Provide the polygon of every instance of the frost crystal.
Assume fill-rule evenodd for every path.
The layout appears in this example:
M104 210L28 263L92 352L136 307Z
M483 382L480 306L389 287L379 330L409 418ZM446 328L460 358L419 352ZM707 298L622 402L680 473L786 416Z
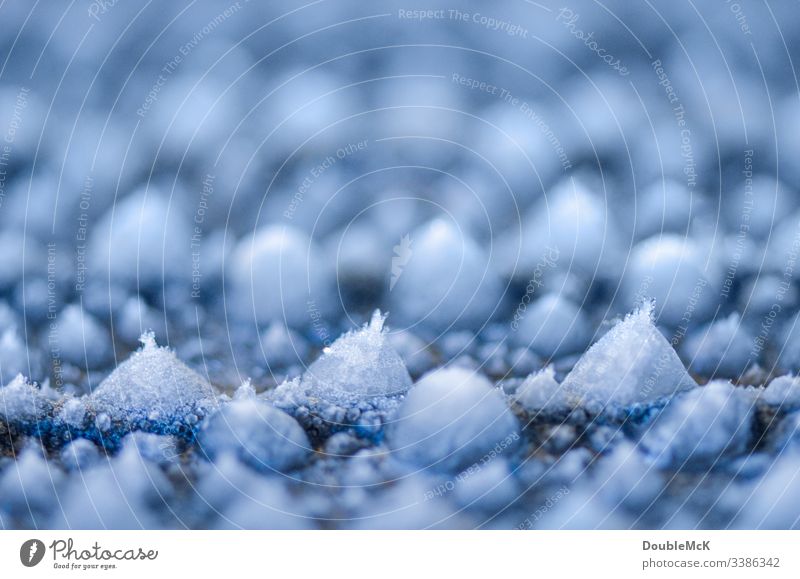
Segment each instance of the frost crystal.
M0 512L9 512L23 520L30 517L36 513L46 513L58 510L59 498L59 486L64 477L61 470L48 462L41 454L41 449L32 445L23 449L16 460L0 471L0 495L2 499L0 506Z
M86 400L83 398L69 398L64 403L57 417L60 420L65 424L74 428L82 428L86 414Z
M132 529L163 527L170 512L164 505L172 493L172 487L166 474L141 456L132 445L127 445L111 460L100 460L92 467L81 470L80 476L71 477L59 497L63 508L52 510L53 515L46 528L93 529L103 528ZM160 505L155 510L151 505Z
M447 470L467 467L495 449L501 454L510 452L519 439L519 424L507 407L500 391L494 388L488 380L480 375L462 368L445 368L426 374L411 390L399 411L389 439L392 448L400 458L423 468L430 467Z
M745 496L746 504L736 506L742 510L741 527L748 529L800 529L800 487L797 483L798 475L798 462L800 455L795 448L783 453L767 471L765 477L755 485Z
M215 394L210 384L180 361L169 348L158 346L152 333L145 333L141 339L143 347L122 363L99 386L91 395L90 405L99 415L104 413L114 421L132 426L153 422L169 429L188 422L195 412L202 411L207 404L212 404Z
M8 385L0 388L0 414L7 422L24 424L35 422L42 419L52 407L51 403L40 389L35 385L27 382L27 380L19 373Z
M454 488L454 499L467 508L484 509L491 511L500 509L512 503L519 495L520 489L509 468L508 461L500 458L492 461L487 461L486 465L473 474L468 471L462 472L462 478Z
M268 470L287 471L299 466L307 459L311 448L310 443L304 431L294 419L285 413L265 403L252 398L243 398L230 403L208 418L201 431L198 438L201 448L213 460L231 452L244 462L259 470Z
M653 323L653 304L651 303L628 315L585 353L561 385L576 402L590 405L627 407L636 404L653 402L676 393L696 386L673 349Z
M637 511L648 508L662 491L662 486L656 471L647 463L644 455L634 444L624 439L609 454L598 461L597 467L592 474L595 489L599 489L607 504L616 505L621 504L632 508Z
M362 329L348 332L323 351L323 355L312 364L302 378L302 386L308 390L310 394L333 403L346 406L351 402L373 397L398 395L404 393L411 386L411 379L402 359L392 346L383 327L385 316L376 309L369 324Z
M569 408L568 399L565 389L556 381L554 367L548 366L539 372L529 375L517 389L514 395L514 400L529 412L545 411L549 414L563 411Z

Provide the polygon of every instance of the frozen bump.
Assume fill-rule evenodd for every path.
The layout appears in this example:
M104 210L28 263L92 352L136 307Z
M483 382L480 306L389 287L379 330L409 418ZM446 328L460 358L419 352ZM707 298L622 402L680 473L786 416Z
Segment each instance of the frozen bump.
M551 365L530 375L519 386L514 394L514 400L528 412L548 414L561 413L569 409L569 399L565 389L555 380L555 370Z
M570 272L585 280L604 279L615 279L624 263L623 240L605 199L590 191L584 183L571 179L559 182L553 190L537 201L525 215L521 237L513 229L501 239L503 274L520 279L529 279L540 271L553 269Z
M131 427L148 425L169 431L181 426L194 424L207 407L214 404L215 394L211 385L201 376L189 368L168 348L158 346L153 335L149 333L142 336L143 346L115 369L91 395L90 404L98 416L105 414L113 421Z
M107 280L134 288L159 289L162 282L177 279L182 272L191 272L191 257L190 246L192 231L181 204L160 190L144 188L136 191L113 205L99 223L91 241L90 254L91 262L97 270L98 279ZM183 278L188 281L188 275Z
M514 340L517 345L529 348L544 358L550 358L582 351L591 340L591 327L585 315L578 306L559 294L549 293L536 300L530 307L518 308L511 325Z
M52 410L52 403L40 388L26 380L22 374L18 374L10 383L0 388L0 415L4 422L23 425L31 425L44 418L47 413Z
M633 250L623 278L621 288L626 307L632 307L646 298L655 298L657 305L655 314L659 323L672 327L700 323L709 319L714 312L716 292L716 274L706 261L707 255L694 240L678 235L671 234L652 237L638 244Z
M491 318L502 295L502 288L495 272L490 263L489 254L466 233L451 222L437 218L411 233L408 252L403 254L403 264L396 263L392 273L394 284L390 293L391 310L401 322L409 326L421 325L434 331L440 331L452 328L479 328Z
M693 373L708 378L713 377L735 379L739 378L757 358L754 347L754 338L742 323L739 315L735 313L728 317L711 323L689 336L681 348L683 358Z
M413 387L399 411L389 439L391 447L400 458L420 468L432 468L449 471L467 467L489 454L511 453L519 440L519 424L507 407L502 394L486 378L469 370L455 367L437 370L426 375Z
M111 340L108 331L96 321L90 313L78 305L72 304L65 307L57 317L57 332L48 337L58 345L62 358L69 363L81 367L93 369L103 366L113 360L111 348Z
M760 394L759 398L761 402L771 407L786 411L792 411L800 408L800 378L793 375L785 375L774 379L769 384Z
M240 241L236 248L229 267L229 277L234 297L227 304L241 319L250 320L265 326L274 321L283 322L292 327L304 327L311 324L309 301L314 301L325 277L319 251L308 236L296 229L286 226L273 225L264 228Z
M672 401L652 423L640 442L658 465L679 468L711 467L729 456L745 452L752 439L752 423L755 395L751 390L735 387L727 381L712 381L707 385L684 394Z
M402 394L407 391L411 384L411 379L402 358L393 347L384 328L385 317L376 309L369 324L358 330L348 332L323 351L322 355L307 370L302 379L302 386L311 395L335 404L346 406L353 402L369 398L390 396Z
M574 401L595 407L627 407L636 404L646 404L671 396L677 392L695 387L696 383L692 380L675 351L653 323L653 304L649 303L625 317L583 355L561 385Z
M254 398L241 398L230 403L208 418L198 436L199 443L204 453L213 460L228 454L237 456L240 460L258 470L284 472L302 465L308 458L311 448L310 442L300 425L289 415L269 405Z

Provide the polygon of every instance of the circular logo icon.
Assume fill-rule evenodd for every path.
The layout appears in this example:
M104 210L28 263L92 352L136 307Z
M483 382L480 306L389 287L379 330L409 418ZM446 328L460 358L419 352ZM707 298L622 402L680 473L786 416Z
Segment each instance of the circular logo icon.
M45 554L45 546L43 542L37 539L30 539L23 543L20 549L20 559L23 565L27 567L33 567L40 563Z

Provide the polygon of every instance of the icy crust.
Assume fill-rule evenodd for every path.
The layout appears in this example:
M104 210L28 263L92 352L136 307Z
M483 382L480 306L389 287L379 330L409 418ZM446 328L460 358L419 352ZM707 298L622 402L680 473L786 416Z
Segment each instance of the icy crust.
M555 370L552 365L538 372L533 373L527 377L517 389L511 399L518 404L527 412L546 415L561 415L571 409L566 390L555 380Z
M311 450L311 445L306 434L299 424L291 416L254 397L241 397L224 406L208 418L198 434L198 442L204 453L212 460L217 459L227 453L231 453L247 464L259 470L284 472L300 466L307 460Z
M45 523L47 528L64 529L88 529L109 528L120 529L165 528L177 526L170 503L176 494L167 474L140 454L135 445L127 444L116 455L96 462L81 470L80 475L69 477L58 491L58 500L62 508L49 509L52 515ZM50 472L58 470L50 466Z
M649 404L664 400L678 392L691 389L697 386L686 370L675 351L653 323L653 303L651 302L636 310L615 326L582 356L561 385L574 405L595 412Z
M323 351L323 355L311 365L303 376L301 385L310 395L327 402L341 406L350 406L368 398L394 396L405 393L411 385L411 379L402 359L391 344L383 327L386 316L376 309L369 324L360 330L348 332Z
M48 528L44 523L44 514L59 511L59 501L64 498L59 495L59 488L65 477L63 471L56 466L49 463L43 456L40 448L35 444L30 444L21 449L15 461L9 461L0 472L0 516L4 522L4 528L8 528L10 521L16 521L16 527L35 528Z
M323 351L321 357L312 364L301 378L286 381L267 395L267 399L275 406L295 418L315 441L323 440L337 432L352 429L360 436L376 441L382 440L384 424L391 418L411 384L411 379L401 357L393 347L384 326L386 316L376 309L369 324L358 330L348 332Z
M53 401L54 393L46 385L40 389L36 384L30 383L22 374L18 374L10 383L0 388L0 417L8 424L20 427L26 430L35 429L46 416L52 412L54 406Z
M344 397L339 404L328 402L319 398L304 385L300 378L284 382L266 396L268 401L296 419L315 442L323 440L338 432L352 430L360 437L376 442L382 441L384 425L391 420L403 399L403 395L393 396L377 396L360 400L350 397Z
M100 431L141 429L167 433L182 433L192 429L217 403L213 387L198 374L186 366L169 348L157 346L153 333L146 333L140 338L143 346L115 369L88 398L87 407L95 417L96 426Z

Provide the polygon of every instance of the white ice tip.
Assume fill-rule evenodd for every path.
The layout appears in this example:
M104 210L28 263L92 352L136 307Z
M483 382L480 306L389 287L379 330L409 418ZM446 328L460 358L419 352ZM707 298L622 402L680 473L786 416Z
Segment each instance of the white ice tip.
M384 324L388 314L382 314L380 309L376 309L373 313L368 328L371 331L375 333L381 333L383 330Z
M632 312L626 318L647 318L649 322L654 323L655 317L655 299L648 299L650 300L645 300Z
M143 346L145 350L153 349L157 347L156 339L155 338L155 334L152 330L148 330L140 336L139 341Z
M234 393L234 399L248 399L255 398L256 394L255 390L253 386L250 378L247 378L237 389Z

